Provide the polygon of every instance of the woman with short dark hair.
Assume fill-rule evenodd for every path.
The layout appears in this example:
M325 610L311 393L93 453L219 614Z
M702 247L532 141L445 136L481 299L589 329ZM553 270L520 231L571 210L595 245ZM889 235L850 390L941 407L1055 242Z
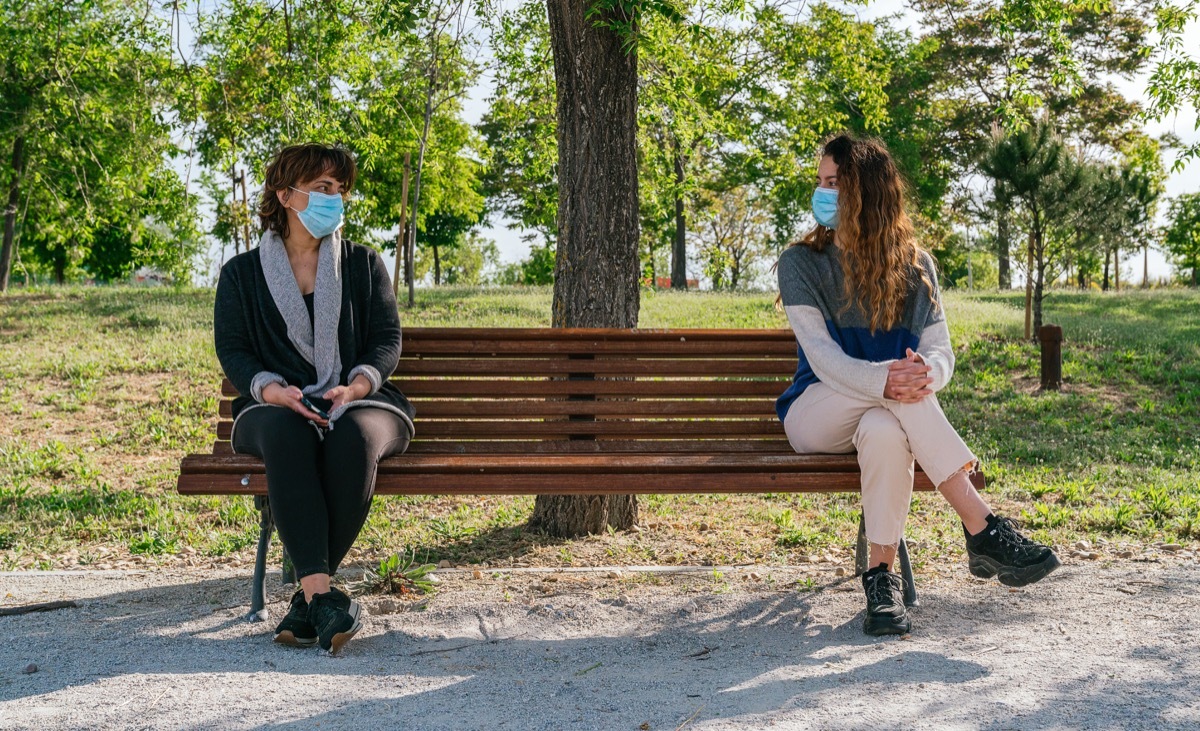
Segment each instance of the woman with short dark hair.
M817 226L782 254L777 267L780 298L799 345L799 365L792 383L776 404L791 446L799 453L857 453L862 475L863 518L870 548L869 569L862 577L867 603L864 632L874 635L906 633L911 627L903 600L903 579L891 571L909 510L914 474L914 458L962 519L971 574L987 578L997 576L1004 585L1020 586L1040 580L1061 564L1051 549L1021 535L1010 520L995 516L968 479L978 460L943 414L935 395L953 376L954 360L932 257L918 246L912 223L905 212L904 183L894 162L882 142L840 134L823 145L812 203Z
M240 393L233 403L233 450L263 458L272 513L282 542L293 563L300 585L275 633L275 642L296 646L318 645L335 655L361 627L359 604L329 582L360 532L370 509L379 459L405 451L413 434L413 407L389 379L401 354L401 328L389 275L377 251L342 240L343 208L358 174L353 156L344 148L315 144L284 147L267 168L258 213L264 230L258 247L224 264L217 288L214 322L215 349L224 372Z

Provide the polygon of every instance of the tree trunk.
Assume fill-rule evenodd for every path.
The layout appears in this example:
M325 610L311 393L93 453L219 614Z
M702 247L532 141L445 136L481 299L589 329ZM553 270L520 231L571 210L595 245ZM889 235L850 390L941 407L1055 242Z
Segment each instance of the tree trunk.
M1119 292L1121 279L1120 265L1119 248L1115 246L1113 250L1114 258L1114 287L1115 291Z
M24 162L23 153L25 139L23 135L17 137L14 143L12 158L12 172L13 176L10 185L7 205L5 209L3 243L0 252L0 292L6 291L8 287L14 255L15 243L15 221L18 211L19 191Z
M684 179L684 166L682 153L676 140L674 161L675 171L675 180L677 188L675 196L675 234L673 242L672 255L671 284L672 289L687 289L686 259L687 255L686 246L686 224L683 199L681 189Z
M1144 246L1144 261L1143 284L1143 288L1149 288L1148 271L1148 251L1149 249L1148 244Z
M406 283L408 291L408 307L413 307L415 303L415 286L413 272L413 264L416 241L416 225L423 170L423 166L432 116L432 88L426 96L426 106L424 118L424 126L420 142L415 180L412 213L412 219L413 223L405 254L406 268ZM431 78L430 85L434 82Z
M998 262L998 285L1001 290L1011 289L1012 284L1011 277L1009 252L1010 246L1009 203L1006 197L997 199L998 208L997 223L997 238L996 242Z
M432 246L434 258L434 282L435 286L440 286L441 282L441 275L440 262L439 247L435 245Z
M1039 246L1036 257L1036 264L1037 276L1034 283L1033 302L1033 320L1032 333L1039 333L1043 323L1043 305L1045 282L1045 271L1046 265L1044 253Z
M636 130L637 52L623 50L624 37L595 24L605 18L587 17L593 0L547 0L557 91L559 208L552 323L556 327L636 327L639 307L639 237ZM636 524L638 511L636 496L538 496L529 526L559 537L603 532L608 525L623 530Z
M1034 244L1036 224L1030 231L1027 248L1027 261L1025 295L1025 328L1024 335L1026 340L1032 339L1032 303L1033 281L1034 253Z
M1110 284L1110 264L1111 250L1106 249L1105 254L1102 283L1102 291L1108 292Z
M401 202L396 253L395 268L393 274L393 294L398 296L400 273L403 268L407 271L408 263L406 259L408 236L407 238L406 220L411 159L411 152L405 152L404 159L404 169L402 181ZM408 275L404 277L407 284Z

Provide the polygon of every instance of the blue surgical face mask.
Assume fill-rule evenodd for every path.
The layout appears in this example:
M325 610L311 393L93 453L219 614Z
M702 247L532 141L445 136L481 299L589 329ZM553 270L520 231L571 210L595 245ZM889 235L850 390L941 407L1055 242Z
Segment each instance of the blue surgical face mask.
M343 200L341 194L327 194L315 191L302 191L293 187L292 190L306 194L308 198L308 206L303 210L297 212L299 220L313 237L321 239L331 234L342 226L344 222L343 212L344 208Z
M812 197L812 208L815 219L819 224L832 229L837 229L837 209L838 191L834 188L817 187L814 191Z

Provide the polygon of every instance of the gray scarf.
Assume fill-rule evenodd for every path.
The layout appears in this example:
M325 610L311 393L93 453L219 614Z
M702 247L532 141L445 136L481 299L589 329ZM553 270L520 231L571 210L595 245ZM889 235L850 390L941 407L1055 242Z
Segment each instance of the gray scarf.
M338 329L342 299L342 286L340 272L341 235L339 230L321 240L319 251L314 296L314 316L311 322L288 258L284 243L277 232L268 230L263 233L259 246L262 270L273 300L286 323L288 339L305 360L316 368L317 382L302 389L303 394L320 397L331 388L340 385L341 364L338 340Z

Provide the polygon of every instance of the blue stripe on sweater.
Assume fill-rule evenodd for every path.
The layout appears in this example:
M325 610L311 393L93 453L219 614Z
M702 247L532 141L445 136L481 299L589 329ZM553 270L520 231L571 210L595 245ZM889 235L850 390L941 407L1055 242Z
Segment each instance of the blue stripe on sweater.
M903 358L908 347L916 351L919 343L919 336L901 326L887 331L877 331L873 336L868 328L852 327L837 328L828 318L825 322L829 334L848 356L861 360L877 362ZM811 385L820 381L810 366L802 348L798 347L798 366L789 388L776 400L776 411L780 420L784 420L792 403Z

